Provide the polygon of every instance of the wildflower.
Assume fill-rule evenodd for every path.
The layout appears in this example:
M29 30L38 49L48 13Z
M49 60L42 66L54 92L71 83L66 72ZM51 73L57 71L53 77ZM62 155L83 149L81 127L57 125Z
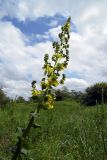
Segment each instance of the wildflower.
M45 103L45 107L48 109L53 109L53 102L51 101L49 101Z
M54 101L54 95L49 94L45 96L47 97L44 98L45 101L43 106L47 109L53 109Z
M48 66L47 69L48 74L52 73L54 69L52 68L54 67Z
M57 56L58 60L59 59L63 58L63 54L62 53L58 53Z
M41 91L34 89L33 88L32 93L33 96L37 96L41 94Z
M58 86L59 83L57 79L58 77L57 78L56 74L54 74L49 78L48 79L49 85L56 86L54 87Z
M57 63L56 70L60 71L64 69L63 63Z
M54 68L48 63L44 65L43 69L45 70L45 75L46 73L51 74L53 72Z
M47 82L45 81L41 81L41 85L43 91L45 89L49 86L49 84L48 80Z

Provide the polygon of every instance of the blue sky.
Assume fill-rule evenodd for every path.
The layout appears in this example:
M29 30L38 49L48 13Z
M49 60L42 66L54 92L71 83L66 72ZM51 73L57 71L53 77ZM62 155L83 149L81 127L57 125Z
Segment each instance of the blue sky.
M18 21L20 20L16 18L12 18L8 16L4 16L1 20L3 21L1 22L11 22L15 27L20 29L22 33L23 33L27 36L28 36L30 41L29 42L28 44L32 45L36 42L45 41L46 39L42 37L42 35L46 33L47 32L51 29L60 26L58 25L62 26L65 22L67 18L63 16L60 14L54 14L56 15L49 17L51 16L47 16L41 17L35 20L26 19L25 21ZM71 27L71 32L77 32L77 30L76 25L72 22L71 21L72 29ZM41 35L41 40L40 38L39 40L39 38L35 36L37 35ZM47 39L51 41L53 40L52 37L47 37L50 39Z
M39 83L42 77L43 73L42 74L43 57L45 53L49 53L51 57L53 52L52 47L52 42L58 40L58 34L62 25L64 24L68 16L71 16L72 20L71 26L70 53L70 60L68 68L65 73L67 77L65 84L69 89L84 90L88 86L94 83L102 81L107 81L106 69L107 67L107 49L106 45L107 37L107 12L106 8L107 4L107 1L103 0L89 0L74 0L76 1L70 0L63 1L51 0L52 1L46 0L15 0L0 0L0 74L1 72L0 78L1 80L0 85L9 96L12 97L17 95L21 95L27 98L31 93L31 82L34 78Z
M47 16L41 17L35 20L31 20L27 19L24 21L18 21L20 20L16 18L12 18L8 16L3 17L2 20L3 21L7 21L12 22L12 24L20 29L23 33L27 35L38 34L43 34L53 27L64 24L64 23L66 20L66 18L65 17L58 14L52 17ZM51 26L51 22L53 21L57 21L57 23L55 25Z

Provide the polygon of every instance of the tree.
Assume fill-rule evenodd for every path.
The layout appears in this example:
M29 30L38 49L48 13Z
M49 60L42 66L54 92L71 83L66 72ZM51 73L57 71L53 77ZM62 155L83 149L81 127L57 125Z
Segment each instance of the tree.
M91 86L86 89L86 92L83 97L83 103L87 104L85 105L90 105L91 106L96 104L97 103L101 104L102 102L107 103L107 83L105 82L100 82L102 83L97 83Z
M72 98L71 97L71 95L68 89L66 88L68 87L63 86L65 87L60 88L62 89L55 90L56 100L56 101L60 101L68 99Z
M70 95L71 99L73 99L80 102L81 100L81 96L82 98L83 93L80 91L71 90Z
M8 100L8 97L7 99L6 95L2 89L0 89L0 108L5 106Z
M26 102L25 101L24 97L20 96L17 98L17 102L20 103Z

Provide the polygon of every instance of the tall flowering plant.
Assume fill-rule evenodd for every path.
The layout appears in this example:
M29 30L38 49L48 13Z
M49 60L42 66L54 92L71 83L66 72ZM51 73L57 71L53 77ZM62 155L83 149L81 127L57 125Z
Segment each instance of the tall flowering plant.
M45 54L44 59L44 64L43 68L44 72L44 76L41 81L40 86L41 84L41 90L37 90L36 85L36 81L33 81L32 84L32 95L33 97L37 97L38 101L37 107L35 111L31 113L30 114L31 117L28 124L26 128L22 128L18 127L17 131L18 130L20 134L18 137L18 141L14 147L12 149L13 157L12 155L12 160L20 159L21 157L21 155L23 155L27 156L28 154L27 148L28 144L28 139L29 133L31 128L36 128L40 127L39 125L34 123L34 121L37 116L40 109L51 109L54 107L55 99L55 94L53 90L54 87L56 87L61 84L64 84L65 78L65 74L62 73L67 66L68 65L69 57L69 44L68 44L70 37L70 16L67 21L61 28L61 33L59 33L59 42L53 42L53 46L54 52L50 60L48 54Z
M57 87L60 84L64 84L65 78L65 74L60 75L64 69L67 68L68 63L69 59L69 49L68 51L69 46L68 42L70 37L69 30L70 32L70 19L69 17L65 25L61 27L62 32L60 34L59 32L59 37L60 41L58 42L53 42L53 45L54 53L51 58L51 61L51 62L49 60L49 54L45 54L44 59L44 64L43 68L44 72L44 76L41 81L41 90L37 90L36 87L36 81L33 81L32 84L32 94L33 96L37 96L40 100L40 103L38 105L38 109L43 108L48 109L52 109L54 105L55 98L55 94L53 92L53 87ZM52 64L52 63L50 63L53 62L53 65Z

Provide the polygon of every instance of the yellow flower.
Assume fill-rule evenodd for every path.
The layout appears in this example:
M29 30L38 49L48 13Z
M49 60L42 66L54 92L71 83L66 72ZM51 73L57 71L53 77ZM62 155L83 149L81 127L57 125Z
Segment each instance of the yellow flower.
M60 83L56 80L54 81L53 82L53 86L57 87L59 84Z
M55 87L59 85L59 84L58 80L52 77L53 78L48 78L48 80L49 84L55 86Z
M33 90L32 91L32 96L37 96L41 94L41 91L39 91L35 89Z
M49 109L53 109L53 103L51 102L46 102L45 105L46 108Z
M64 69L63 63L61 64L62 63L58 63L56 67L57 70L60 71Z
M44 108L49 109L53 109L54 103L54 96L50 94L47 94L45 98L46 98L44 103L43 104Z
M48 72L49 74L53 72L54 68L49 64L45 64L43 68L47 74Z
M53 70L53 67L48 66L47 69L47 71L49 74L53 72L54 68Z
M63 54L62 53L58 53L57 56L57 58L61 59L62 57L63 59Z
M49 85L49 82L47 81L41 81L41 85L42 89L46 89Z

